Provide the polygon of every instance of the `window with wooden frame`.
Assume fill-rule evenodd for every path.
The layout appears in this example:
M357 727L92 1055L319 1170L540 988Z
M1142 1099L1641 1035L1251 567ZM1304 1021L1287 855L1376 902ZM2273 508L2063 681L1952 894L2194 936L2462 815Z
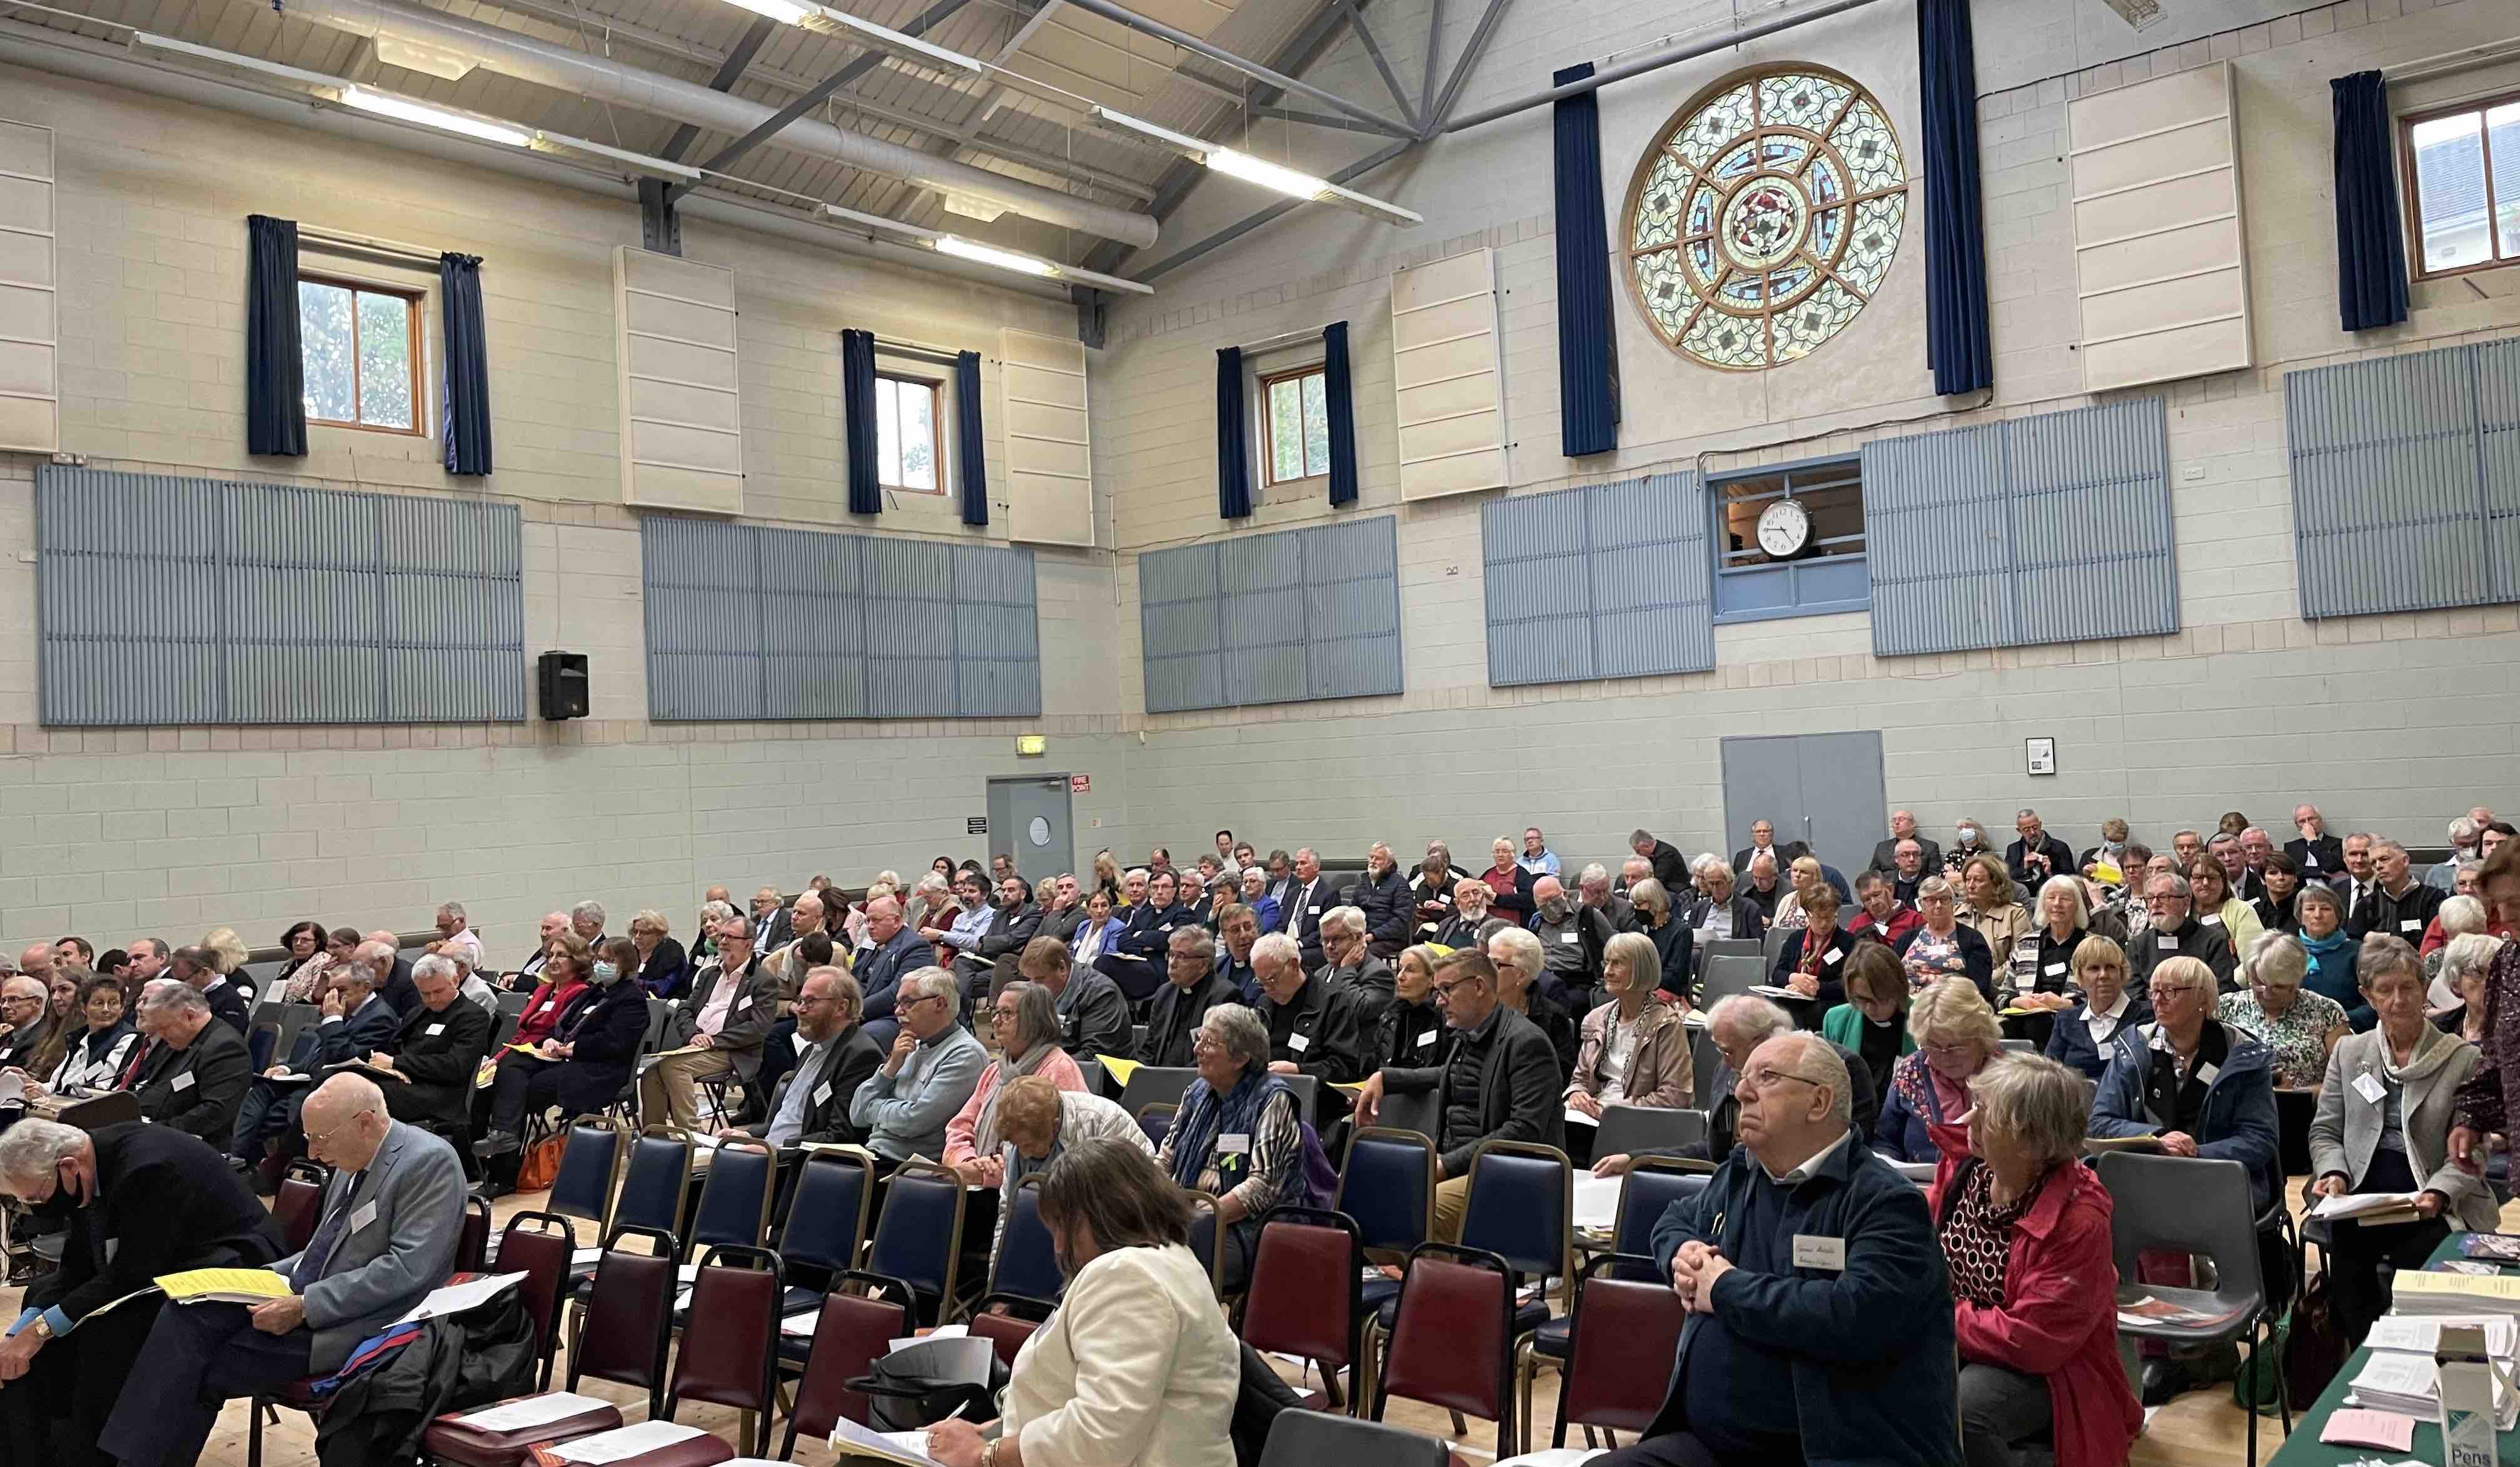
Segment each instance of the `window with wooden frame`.
M2418 280L2520 263L2520 92L2413 113L2401 117L2401 171L2414 244L2413 275Z
M425 378L422 370L424 330L420 310L424 292L383 287L365 282L300 274L299 306L305 414L309 422L414 435L427 434Z
M1328 422L1326 370L1321 363L1261 377L1260 400L1262 456L1265 484L1273 485L1328 475L1329 466L1329 435Z
M943 416L943 392L938 381L899 374L879 372L876 379L878 480L884 487L905 492L939 494L945 493L943 448L939 428Z

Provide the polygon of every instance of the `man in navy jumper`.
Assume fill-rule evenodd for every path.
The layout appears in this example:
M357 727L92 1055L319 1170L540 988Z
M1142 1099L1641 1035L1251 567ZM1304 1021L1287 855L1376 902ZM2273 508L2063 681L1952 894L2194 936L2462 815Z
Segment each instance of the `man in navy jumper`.
M1689 1311L1665 1401L1640 1440L1602 1459L1599 1467L1730 1467L1791 1462L1958 1467L1954 1325L1947 1272L1923 1195L1850 1135L1852 1094L1846 1068L1831 1046L1816 1034L1792 1032L1770 1039L1752 1052L1736 1089L1739 1145L1696 1196L1672 1204L1653 1230L1654 1253Z

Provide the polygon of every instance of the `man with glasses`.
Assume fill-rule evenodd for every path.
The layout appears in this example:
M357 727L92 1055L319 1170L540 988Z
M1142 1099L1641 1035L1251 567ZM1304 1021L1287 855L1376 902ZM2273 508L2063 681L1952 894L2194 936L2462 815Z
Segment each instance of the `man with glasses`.
M39 1219L68 1227L59 1268L27 1286L22 1311L0 1347L0 1459L18 1463L57 1462L84 1467L97 1460L95 1445L160 1309L160 1300L145 1297L100 1314L96 1310L149 1286L156 1275L198 1267L255 1267L281 1256L286 1245L280 1227L209 1144L172 1129L126 1122L87 1132L44 1120L26 1120L12 1128L0 1145L0 1188Z
M224 1146L233 1134L238 1111L250 1079L250 1058L245 1041L233 1028L215 1021L206 999L179 978L158 978L145 987L137 1012L137 1027L143 1036L155 1042L145 1052L132 1081L125 1088L134 1091L143 1119L200 1136L215 1146Z
M2251 1178L2253 1216L2262 1216L2282 1188L2272 1053L2259 1039L2215 1020L2217 978L2206 964L2190 956L2170 956L2154 966L2148 981L2154 1022L2120 1029L2095 1094L2088 1131L2096 1137L2154 1135L2167 1155L2238 1161ZM2182 1387L2185 1374L2173 1358L2147 1361L2142 1394L2146 1404L2158 1404ZM2260 1251L2269 1274L2270 1298L2288 1297L2288 1251L2279 1244Z
M764 1045L775 1022L777 987L753 950L754 925L740 914L719 923L717 955L695 976L691 999L671 1014L663 1033L662 1052L638 1079L643 1124L670 1124L687 1131L698 1120L694 1086L699 1081L729 1074L748 1088L756 1085Z
M1112 978L1095 969L1073 965L1067 946L1055 937L1035 937L1016 961L1016 975L1045 989L1052 995L1059 1025L1059 1046L1073 1059L1097 1058L1106 1055L1128 1058L1133 1046L1133 1028L1128 1003ZM1204 940L1205 929L1194 925L1176 928L1172 935L1175 940L1193 933Z
M849 1103L849 1121L867 1134L866 1144L886 1168L917 1156L939 1160L944 1154L946 1126L970 1097L989 1060L985 1048L959 1023L961 989L952 972L931 965L903 978L894 1013L902 1028L884 1060L861 1085Z
M1851 1096L1863 1089L1820 1036L1790 1032L1765 1041L1748 1058L1735 1087L1742 1148L1720 1166L1703 1190L1670 1206L1652 1230L1653 1253L1687 1309L1678 1356L1662 1405L1636 1443L1599 1460L1609 1467L1703 1467L1747 1461L1860 1461L1941 1466L1958 1461L1954 1313L1946 1266L1923 1195L1851 1136Z
M2185 879L2174 872L2157 872L2146 876L2143 889L2148 927L2129 955L2134 983L2144 984L2161 961L2180 956L2197 958L2210 969L2218 983L2228 990L2232 986L2236 960L2227 930L2220 925L2208 926L2197 921L2192 913L2190 887Z
M859 1023L861 997L857 982L845 971L830 965L809 970L793 1005L799 1057L771 1097L768 1120L749 1127L722 1130L721 1138L757 1137L783 1152L807 1142L864 1143L867 1134L850 1121L850 1101L867 1078L880 1066L885 1056Z
M45 1046L54 1030L47 983L34 977L22 975L0 981L0 1069L28 1069L30 1057ZM50 1075L33 1075L38 1082Z
M1479 1146L1492 1139L1530 1142L1564 1148L1563 1078L1550 1038L1524 1015L1500 1001L1495 967L1486 956L1473 952L1455 952L1438 963L1431 994L1456 1038L1449 1058L1434 1067L1383 1067L1367 1078L1355 1100L1359 1124L1372 1125L1384 1094L1437 1093L1439 1124L1434 1233L1440 1241L1458 1242L1466 1208L1469 1168Z
M1192 1067L1192 1047L1199 1027L1209 1010L1222 1003L1239 1003L1239 988L1217 969L1215 942L1200 927L1176 929L1169 943L1167 983L1154 997L1144 1041L1136 1057L1142 1062L1161 1067ZM1237 913L1246 929L1257 930L1244 907L1228 908L1229 918Z
M1323 1114L1335 1117L1330 1086L1360 1081L1370 1066L1375 1032L1360 990L1307 975L1294 940L1282 932L1260 938L1253 948L1253 966L1264 999L1257 1012L1269 1033L1272 1073L1315 1075L1321 1083Z

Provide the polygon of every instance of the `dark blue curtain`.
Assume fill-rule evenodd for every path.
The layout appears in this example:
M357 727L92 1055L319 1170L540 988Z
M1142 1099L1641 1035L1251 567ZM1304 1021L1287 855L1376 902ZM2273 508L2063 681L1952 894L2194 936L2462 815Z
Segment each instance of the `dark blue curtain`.
M980 379L980 357L974 350L958 353L955 370L955 387L957 429L957 455L960 465L962 520L967 525L985 526L989 519Z
M1325 391L1328 439L1328 500L1333 507L1355 503L1359 494L1352 384L1348 346L1348 324L1343 321L1325 327Z
M1602 187L1598 94L1589 92L1554 103L1554 195L1562 454L1573 458L1616 449L1620 411L1615 338ZM1591 77L1595 68L1589 62L1555 71L1552 84L1561 86Z
M1247 424L1240 347L1219 349L1216 389L1219 513L1231 520L1249 516L1252 511Z
M1993 386L1986 287L1972 31L1968 0L1917 0L1924 164L1929 363L1938 394L1953 396Z
M2342 329L2353 332L2398 324L2408 317L2408 288L2398 190L2394 177L2395 150L2385 78L2375 69L2332 79L2334 198Z
M450 252L440 255L440 275L444 371L443 437L445 468L452 474L467 476L489 475L493 463L483 309L478 273L480 257Z
M303 456L307 453L297 281L297 226L293 221L253 214L248 217L248 294L247 310L248 452L258 455Z
M875 343L871 332L845 330L840 333L842 349L842 402L846 423L847 510L853 514L876 514L881 511L882 502L878 454Z

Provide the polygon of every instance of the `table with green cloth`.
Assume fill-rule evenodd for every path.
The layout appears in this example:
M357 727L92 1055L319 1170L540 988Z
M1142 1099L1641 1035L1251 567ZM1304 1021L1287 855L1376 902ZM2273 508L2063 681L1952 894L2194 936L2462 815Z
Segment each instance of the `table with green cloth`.
M2442 1462L2444 1448L2439 1425L2419 1418L2415 1423L2411 1450L2402 1453L2356 1446L2321 1444L2319 1438L2330 1416L2343 1405L2352 1380L2361 1373L2371 1353L2368 1348L2358 1348L2315 1403L2295 1414L2293 1432L2271 1460L2271 1467L2336 1467L2369 1457L2392 1462L2409 1459L2429 1463ZM2427 1262L2427 1268L2461 1256L2460 1239L2466 1234L2453 1232L2439 1245ZM2520 1429L2500 1434L2500 1455L2504 1461L2520 1461ZM2507 1266L2500 1270L2506 1277L2516 1270Z

